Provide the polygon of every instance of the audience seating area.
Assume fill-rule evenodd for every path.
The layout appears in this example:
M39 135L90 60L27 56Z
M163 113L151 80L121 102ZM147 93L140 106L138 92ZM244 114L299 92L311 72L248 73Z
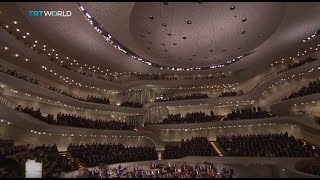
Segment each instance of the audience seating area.
M223 168L219 171L216 166L212 163L208 162L205 162L201 164L191 164L185 163L182 165L180 167L173 163L172 165L157 164L153 164L148 168L138 168L134 167L134 169L129 171L127 167L118 166L118 168L109 169L105 168L99 169L100 168L89 170L87 169L82 177L89 178L234 178L234 170L231 168L227 169Z
M257 134L243 135L217 136L217 141L224 150L230 156L251 156L274 157L319 157L320 153L320 149L314 146L299 139L295 139L293 136L289 136L287 132L285 133L277 134Z
M71 159L64 156L59 153L56 145L47 145L37 146L31 149L30 145L23 145L15 146L13 140L6 140L0 139L0 178L24 178L25 170L25 164L28 159L36 160L37 162L41 162L43 167L43 171L42 176L46 178L58 177L62 172L66 172L73 171L78 169L78 165L73 161Z
M79 97L75 96L72 94L65 91L63 91L57 88L50 86L48 89L70 97L81 101L88 102L96 103L101 104L110 104L110 102L109 98L107 98L100 96L101 97L95 96L91 96L93 95L89 96L88 94L87 98Z
M140 146L126 147L121 144L103 144L98 144L70 144L66 150L71 154L73 158L77 158L80 162L85 164L86 166L91 167L99 165L101 163L106 164L110 164L128 162L136 161L155 160L157 159L157 154L155 146L148 146L144 147Z
M319 93L320 91L320 80L316 80L316 81L309 82L308 85L309 86L304 86L297 92L292 92L289 96L282 98L283 101L286 100L295 98L304 96L316 93Z
M181 158L187 156L216 156L218 155L206 137L195 137L186 140L182 139L181 142L177 145L173 145L169 144L165 146L164 155L165 159L170 159Z
M310 57L308 57L296 63L288 64L287 68L283 70L278 72L279 75L281 73L289 70L303 65L307 63L313 62L313 61L317 60L317 59Z
M207 94L203 93L193 93L195 94L188 95L176 96L168 98L159 98L155 100L155 102L159 102L172 101L185 100L200 99L209 98Z
M50 124L78 127L95 129L122 130L133 130L133 127L128 125L126 122L117 121L113 120L93 120L88 118L75 115L61 113L61 112L57 115L57 119L55 121L52 114L48 114L45 118L42 114L39 109L35 110L31 107L31 108L27 107L23 108L20 104L15 109L22 112L26 113L33 117Z
M227 115L224 120L236 120L249 119L264 118L268 118L273 116L268 112L264 110L262 110L258 105L257 109L255 106L250 107L249 105L248 107L244 107L239 110L238 107L235 111L234 109L229 113Z
M0 66L0 72L2 72L14 77L30 82L37 85L39 84L38 80L36 79L31 78L26 75L24 75L20 73L19 73L15 70L11 70L2 66L1 64Z
M55 87L50 86L48 89L62 94L78 100L86 102L90 102L102 104L110 104L110 102L109 98L94 96L91 95L90 97L88 94L87 98L78 97L73 95L72 94L65 91L63 91ZM39 85L39 81L36 79L31 78L26 75L19 73L15 70L11 70L0 65L0 72L2 72L14 77L30 82L34 84Z
M223 92L218 96L221 97L228 97L237 96L238 95L237 92L233 91L225 91L227 92Z
M125 101L121 103L120 106L130 107L137 108L142 108L143 106L143 104L137 102L133 102Z
M176 114L169 114L166 118L162 120L161 124L171 124L188 123L206 122L211 122L218 121L223 118L221 117L223 116L218 116L214 115L213 110L212 112L211 110L210 115L206 115L204 112L197 112L187 113L185 117L181 116L181 114L180 113Z

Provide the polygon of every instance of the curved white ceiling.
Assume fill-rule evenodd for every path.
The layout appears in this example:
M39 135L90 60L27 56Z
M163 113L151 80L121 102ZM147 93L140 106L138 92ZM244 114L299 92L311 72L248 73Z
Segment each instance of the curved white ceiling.
M247 79L269 67L272 62L286 55L294 54L301 47L318 42L318 37L307 43L299 45L302 40L319 29L320 11L320 3L234 3L235 9L231 11L227 3L209 3L205 2L201 4L196 3L189 8L202 8L221 6L221 12L224 17L222 9L225 6L225 13L228 18L218 23L222 28L231 27L241 30L236 33L230 33L231 42L222 42L224 38L222 32L219 28L210 32L220 33L219 37L209 33L205 35L213 35L212 39L218 42L213 47L212 60L208 54L208 40L200 35L194 36L193 41L196 43L189 43L182 45L185 49L184 53L186 58L190 56L197 59L191 61L169 60L171 58L159 58L160 52L150 53L144 46L144 42L134 37L134 28L138 31L145 27L133 27L132 22L143 25L144 20L134 20L136 8L146 3L124 3L81 2L82 6L115 38L124 45L134 52L151 61L172 65L177 64L185 65L196 64L202 65L223 61L223 57L236 56L238 50L231 50L242 44L239 51L244 50L254 51L256 52L240 61L224 68L212 70L212 72L225 71L235 71L242 70L247 72ZM52 2L50 3L13 3L12 9L19 8L20 14L12 14L12 19L19 17L18 21L28 29L33 29L32 36L41 41L45 41L49 46L54 47L60 52L76 59L83 64L85 63L118 72L141 72L145 73L154 72L169 72L148 66L137 61L117 50L104 39L87 21L74 2ZM50 10L71 10L73 13L71 17L65 18L29 17L26 11L31 8L40 8ZM187 24L183 18L174 28L178 31L186 27L197 25L198 20L206 22L206 13L210 15L212 20L216 18L218 12L207 12L199 15L202 11L197 10L184 19L192 18L192 25ZM152 30L159 31L159 37L153 37L154 45L160 41L162 24L158 25ZM205 34L207 29L201 29L197 26L193 28L187 28L186 33L194 34L194 30ZM200 52L193 57L192 46L201 47L196 49ZM267 33L261 38L254 35L259 33L264 29ZM154 23L160 16L158 11L154 10ZM146 9L146 22L150 22L149 15L150 11ZM248 27L245 34L237 34L242 31L241 27ZM155 3L154 8L165 6L161 3ZM243 16L247 16L247 21L242 22ZM176 57L178 53L174 52L171 56ZM242 36L246 36L245 41L241 41ZM249 11L240 11L242 7ZM161 44L154 47L162 48ZM200 24L208 27L210 24ZM257 42L252 41L257 37ZM257 22L252 24L253 19ZM170 8L170 1L167 9ZM166 28L170 27L169 22ZM186 13L181 10L181 14ZM263 16L258 19L258 15ZM176 35L172 33L172 37Z
M249 2L245 3L227 2L207 2L200 4L196 2L169 2L167 6L161 2L143 2L136 3L132 11L130 21L130 30L142 50L151 57L153 62L170 66L197 67L206 66L210 66L215 64L224 63L241 55L248 53L268 39L276 29L281 22L284 14L284 3L255 3Z

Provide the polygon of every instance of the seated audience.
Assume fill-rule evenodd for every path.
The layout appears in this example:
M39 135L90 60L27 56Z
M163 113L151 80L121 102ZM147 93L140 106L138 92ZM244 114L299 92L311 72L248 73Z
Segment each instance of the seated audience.
M287 68L278 72L279 75L281 73L289 70L303 65L307 63L313 62L314 61L318 59L316 59L311 57L307 57L307 58L300 61L296 63L297 62L291 63L293 64L288 64Z
M75 158L79 159L80 162L86 164L86 166L91 167L99 165L101 163L106 164L110 164L126 162L140 161L151 160L157 160L157 154L155 146L144 146L146 147L138 146L132 146L126 147L122 144L104 144L98 143L100 144L94 143L96 144L70 144L66 150Z
M126 122L117 121L113 120L94 120L84 117L79 116L72 114L65 114L60 112L57 116L57 125L61 125L70 126L87 128L98 129L118 130L133 130L133 127L128 125Z
M78 165L71 159L64 156L59 153L56 145L51 146L49 145L36 146L35 148L31 148L30 145L23 145L15 146L13 140L6 140L0 139L0 169L3 169L3 172L0 171L0 178L24 178L25 168L25 164L28 159L35 159L37 162L41 162L43 167L43 177L47 178L54 177L58 177L62 171L65 172L73 171L78 169Z
M231 91L228 92L227 90L226 92L222 92L219 96L220 97L226 97L237 96L238 95L237 92Z
M133 127L124 122L112 120L99 120L101 119L94 120L84 117L74 115L70 114L65 114L60 112L57 116L57 119L55 120L52 114L48 114L47 117L42 116L40 109L34 110L31 106L31 108L27 107L23 108L20 104L15 109L30 115L33 117L50 124L78 127L96 129L120 130L133 130Z
M93 95L89 96L88 94L87 98L79 97L75 96L72 94L65 91L63 91L57 88L50 86L48 89L70 97L81 101L88 102L103 104L110 104L110 102L109 98L107 98L100 96L101 97L95 96L91 96Z
M235 111L234 108L231 113L228 113L224 120L235 120L248 119L265 118L272 117L272 115L268 112L264 110L260 110L262 109L258 106L256 109L255 106L251 106L253 107L247 106L249 107L244 107L239 110L238 107Z
M316 93L319 93L320 91L320 80L316 80L311 82L310 83L309 81L308 86L304 86L297 92L293 92L287 97L282 98L283 101L286 100L290 99L304 96Z
M180 143L177 145L173 145L169 144L165 146L164 155L165 159L181 158L187 156L216 156L218 155L216 151L215 151L210 143L206 137L194 137L190 139L192 140L187 139L187 140L182 139Z
M11 70L6 68L1 65L0 66L0 72L2 72L14 77L30 82L37 85L39 84L38 80L36 79L31 78L26 75L21 74L19 73L15 70Z
M121 103L120 106L130 107L137 108L142 108L143 106L143 104L137 102L133 102L125 101Z
M47 117L42 116L42 112L41 114L40 109L39 107L37 110L34 110L32 106L31 108L27 107L24 108L20 105L19 105L14 109L20 111L24 113L28 114L33 117L40 120L50 124L56 124L56 120L55 122L53 115L52 114L48 114Z
M207 94L203 93L194 93L190 95L182 95L166 98L159 98L155 100L155 102L159 102L172 101L185 100L200 99L209 98Z
M161 124L171 124L188 123L206 122L218 121L223 117L215 115L214 114L212 110L210 113L210 115L206 115L205 113L200 111L201 112L195 112L187 113L185 117L181 116L181 114L180 113L176 114L169 114L166 118L162 120Z
M226 136L221 135L217 136L217 141L224 150L226 152L231 156L251 156L274 157L319 157L320 151L319 147L315 147L308 143L304 142L300 139L296 139L292 136L289 136L287 132L286 133L274 134L269 133L267 134L234 135Z

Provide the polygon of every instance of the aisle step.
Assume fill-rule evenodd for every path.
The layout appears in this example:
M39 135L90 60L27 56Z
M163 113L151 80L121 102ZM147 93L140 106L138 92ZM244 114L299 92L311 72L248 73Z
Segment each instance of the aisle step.
M222 157L224 155L222 153L214 142L211 141L210 143L213 147L215 150L219 155L220 156Z

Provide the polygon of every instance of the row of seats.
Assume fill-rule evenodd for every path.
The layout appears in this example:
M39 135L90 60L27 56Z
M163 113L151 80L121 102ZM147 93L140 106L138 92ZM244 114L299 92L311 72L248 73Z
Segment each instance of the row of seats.
M298 62L293 62L295 63L288 64L287 68L278 72L279 75L281 73L289 70L303 65L307 63L313 62L313 61L317 60L316 58L308 57Z
M101 119L94 120L84 117L79 116L72 114L65 114L60 112L57 116L57 119L55 120L52 114L48 114L45 118L41 113L40 109L34 110L31 106L31 108L27 107L23 108L20 104L15 109L30 115L40 120L50 124L78 127L96 129L120 130L133 130L133 127L124 122L112 120L99 120Z
M113 144L109 143L109 144L94 143L92 144L70 144L66 150L75 158L79 159L80 162L85 164L86 166L91 167L96 166L100 164L111 164L123 162L141 161L148 160L157 160L157 154L155 146L144 146L146 147L138 146L134 146L126 147L122 144Z
M125 101L121 103L120 106L130 107L137 108L142 108L143 106L144 105L138 102L135 102Z
M225 91L227 92L223 92L218 96L221 97L228 97L237 96L238 95L237 92L233 91Z
M172 101L185 100L200 99L209 98L207 94L203 93L194 93L190 95L182 95L166 98L159 98L155 100L155 102L159 102Z
M234 109L229 113L228 113L224 120L228 121L229 120L236 120L249 119L264 118L268 118L273 116L268 112L266 110L262 110L258 105L257 109L255 106L248 106L240 109L237 108L235 111Z
M63 91L55 87L50 86L48 89L59 93L70 97L81 101L88 102L103 104L108 104L109 106L110 102L109 98L106 98L102 96L99 97L99 96L88 95L86 98L80 97L78 97L72 94L65 91Z
M15 70L11 70L2 66L1 64L0 66L0 72L2 72L14 77L30 82L37 85L39 84L38 80L36 79L31 78L26 75L24 75L20 73L19 73Z
M295 139L293 136L289 136L287 132L286 133L264 134L237 135L232 135L228 136L222 135L217 136L217 141L219 144L229 156L251 156L274 157L319 157L320 152L319 148L312 145L299 139Z
M303 86L300 90L296 92L292 92L289 96L282 98L283 101L286 100L295 98L304 96L316 93L319 93L320 91L320 80L317 80L309 82L307 86Z
M184 139L181 140L179 144L175 145L171 144L169 144L165 146L164 155L165 159L181 158L187 156L218 156L217 152L213 149L213 147L210 143L206 137L192 137L194 138L184 140Z
M173 124L188 123L207 122L211 122L218 121L223 117L214 115L213 111L210 112L210 115L206 115L205 113L200 111L201 112L196 112L186 113L185 117L181 116L181 114L180 113L174 114L170 114L165 118L162 120L161 124Z
M78 169L78 164L69 158L59 153L56 145L47 145L37 146L33 148L28 145L23 145L15 146L13 140L6 140L0 139L0 169L3 169L0 172L0 178L24 178L25 168L25 164L28 159L35 160L42 163L42 172L43 170L42 176L46 178L58 177L62 173L60 172L65 172L74 171Z

